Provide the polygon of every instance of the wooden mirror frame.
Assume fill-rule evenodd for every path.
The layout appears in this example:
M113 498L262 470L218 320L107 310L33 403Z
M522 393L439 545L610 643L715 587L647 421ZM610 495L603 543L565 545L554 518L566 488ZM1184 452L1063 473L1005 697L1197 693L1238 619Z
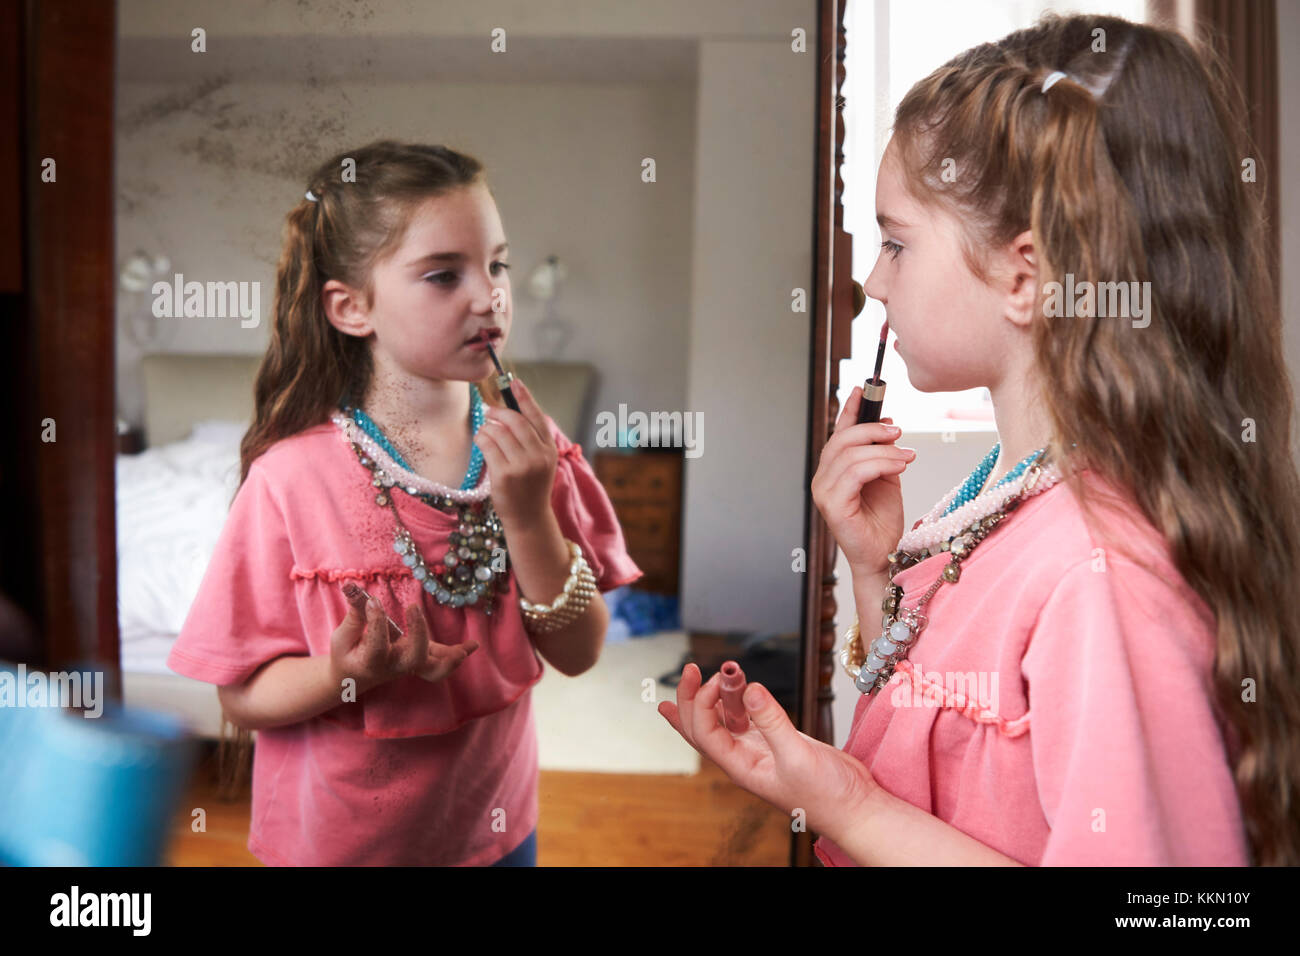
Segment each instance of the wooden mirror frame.
M814 224L815 281L812 299L809 398L809 434L805 488L808 488L840 410L837 394L840 361L851 356L851 323L854 316L854 282L852 278L852 237L843 230L842 179L844 128L842 112L845 101L841 93L845 76L845 36L843 19L846 0L819 0L817 134ZM805 515L807 568L801 618L804 639L800 664L798 727L810 736L834 746L832 681L837 633L835 587L838 548L808 492L805 499ZM814 866L812 847L816 833L796 833L792 845L792 865Z

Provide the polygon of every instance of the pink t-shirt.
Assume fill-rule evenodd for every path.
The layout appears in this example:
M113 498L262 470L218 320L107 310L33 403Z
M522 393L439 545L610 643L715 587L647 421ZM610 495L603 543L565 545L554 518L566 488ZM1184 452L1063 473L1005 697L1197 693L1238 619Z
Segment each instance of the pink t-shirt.
M404 629L404 608L418 600L438 642L452 646L473 638L481 645L451 676L433 685L412 675L391 681L303 722L258 731L254 756L249 850L265 863L283 865L476 865L493 863L521 844L537 824L538 749L529 690L543 675L542 665L523 626L513 565L492 613L441 605L423 589L393 549L395 525L389 508L377 506L370 476L339 427L329 420L276 443L253 462L228 516L192 607L166 663L176 673L220 686L242 682L263 664L282 655L328 655L330 637L348 610L340 585L350 579L368 590ZM548 416L559 454L551 503L563 535L579 544L602 592L633 582L644 574L629 557L611 502L585 459ZM431 564L444 552L458 519L396 489L392 500L421 552Z
M884 789L1025 865L1249 865L1248 845L1228 759L1237 752L1236 734L1218 718L1211 691L1216 631L1213 611L1177 572L1156 529L1132 506L1121 521L1097 507L1105 539L1094 536L1072 491L1062 482L1029 499L963 561L959 582L942 584L928 605L928 623L888 686L858 701L845 750L861 760ZM940 553L896 574L905 607L913 607L949 561ZM830 839L821 837L814 850L825 865L855 865ZM861 623L865 644L879 635L879 617ZM1089 489L1113 490L1085 470ZM1137 562L1121 555L1117 541L1136 554Z

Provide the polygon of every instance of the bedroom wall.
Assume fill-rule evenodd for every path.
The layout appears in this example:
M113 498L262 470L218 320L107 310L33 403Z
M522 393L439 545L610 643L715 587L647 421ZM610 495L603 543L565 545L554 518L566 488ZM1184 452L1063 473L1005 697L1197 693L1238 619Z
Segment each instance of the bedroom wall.
M563 359L593 362L601 372L594 408L674 409L684 407L691 251L691 221L694 91L687 85L603 87L569 84L432 83L403 80L363 82L351 77L321 84L306 95L299 84L222 76L146 82L130 78L138 69L124 75L118 90L117 196L119 261L136 249L165 253L187 281L259 281L261 324L246 329L237 317L160 319L159 351L261 353L267 345L284 214L301 198L308 169L333 150L383 137L445 142L484 161L511 246L514 323L507 354L521 360L539 356L530 328L542 315L542 305L525 291L528 272L552 253L566 263L570 274L555 308L574 331ZM141 419L143 400L136 363L142 351L119 322L118 413L134 423ZM652 189L639 182L639 160L646 153L657 156L662 173ZM148 308L149 297L119 293L119 317ZM591 456L595 423L585 435L573 436ZM285 56L310 54L289 44ZM166 113L159 104L183 100Z

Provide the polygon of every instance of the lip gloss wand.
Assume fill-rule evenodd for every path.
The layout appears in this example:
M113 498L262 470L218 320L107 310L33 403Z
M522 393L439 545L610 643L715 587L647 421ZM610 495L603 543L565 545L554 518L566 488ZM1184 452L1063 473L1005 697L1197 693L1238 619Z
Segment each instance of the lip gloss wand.
M879 422L886 384L880 377L889 327L887 319L882 326L873 377L864 383L861 402L857 420L858 424Z
M513 373L506 373L503 369L493 348L489 337L486 342L487 349L498 371L496 383L507 405L514 411L519 412L520 408L517 401L511 389L510 384L514 377Z

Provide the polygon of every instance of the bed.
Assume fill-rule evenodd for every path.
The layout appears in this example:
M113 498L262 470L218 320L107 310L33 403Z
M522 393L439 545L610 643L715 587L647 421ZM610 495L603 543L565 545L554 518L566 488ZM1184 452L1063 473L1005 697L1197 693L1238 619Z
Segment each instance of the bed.
M135 455L118 455L115 466L117 523L118 609L123 696L127 704L180 714L200 737L220 738L221 714L214 686L177 675L164 664L200 584L239 481L239 444L253 413L252 386L261 355L207 355L148 355L140 360L145 402L145 451ZM587 363L514 362L511 367L527 382L540 404L568 436L578 435L595 382L595 367Z

